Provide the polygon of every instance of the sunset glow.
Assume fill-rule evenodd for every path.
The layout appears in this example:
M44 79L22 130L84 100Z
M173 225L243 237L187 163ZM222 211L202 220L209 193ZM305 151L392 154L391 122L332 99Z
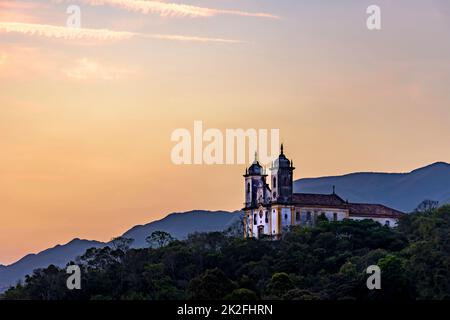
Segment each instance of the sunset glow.
M171 160L171 133L178 128L192 130L194 121L201 120L206 128L280 129L280 138L296 163L295 179L367 171L404 172L438 161L450 161L450 41L450 1L377 0L383 11L383 24L380 32L366 29L366 8L374 1L321 1L276 0L159 1L123 0L79 1L25 0L0 2L0 196L0 264L10 264L28 253L37 252L76 237L106 241L133 226L159 219L172 212L196 209L236 210L242 207L244 165L174 165ZM71 29L66 26L68 4L78 4L81 9L81 29Z

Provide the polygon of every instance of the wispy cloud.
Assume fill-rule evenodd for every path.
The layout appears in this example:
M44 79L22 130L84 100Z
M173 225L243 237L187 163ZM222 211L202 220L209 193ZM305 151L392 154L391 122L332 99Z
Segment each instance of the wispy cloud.
M148 34L144 34L125 31L115 31L103 29L71 28L51 25L10 22L0 22L0 32L4 32L8 33L12 32L34 36L41 36L51 38L56 38L68 40L96 40L100 41L115 40L123 40L138 36L140 37L167 40L187 42L211 42L234 43L243 43L242 41L230 39L214 38L180 35Z
M81 80L113 80L120 79L135 72L131 69L127 68L120 68L111 66L107 66L103 65L96 61L88 58L81 58L83 59L76 60L74 66L62 70L63 74L65 74L68 78L72 79Z
M166 17L210 17L220 15L229 15L264 18L279 19L279 16L267 13L255 12L250 12L235 10L229 10L209 8L183 4L162 2L161 1L141 0L77 0L83 3L96 6L101 5L108 5L131 11L147 14L151 13ZM62 2L68 0L53 0L56 2Z
M45 5L41 3L30 2L16 1L3 1L1 2L0 3L0 9L4 10L15 9L21 9L19 10L28 9L36 9L40 8L45 7Z
M4 79L10 80L31 79L35 80L40 79L52 79L55 81L66 80L85 81L110 81L126 79L140 75L139 67L130 63L123 64L120 62L107 62L104 58L98 57L84 56L80 58L74 57L67 57L63 54L50 50L41 48L25 47L18 45L6 45L6 47L0 51L0 82Z
M192 36L174 35L155 34L147 36L155 39L168 40L186 42L212 42L231 43L244 43L243 41L237 40L228 39L214 38L200 37Z
M15 22L0 22L0 32L4 32L8 33L11 32L32 35L42 36L50 38L58 38L72 40L98 40L102 41L107 40L120 40L129 39L137 34L131 32L115 31L104 29L71 28L51 25L23 23Z
M14 1L0 1L0 21L15 21L28 22L28 23L36 21L36 16L32 15L39 10L48 8L49 4L32 2Z

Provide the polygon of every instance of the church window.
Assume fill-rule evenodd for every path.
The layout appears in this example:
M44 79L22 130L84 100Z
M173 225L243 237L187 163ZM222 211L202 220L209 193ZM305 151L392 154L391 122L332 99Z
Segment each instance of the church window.
M250 192L250 183L248 183L247 186L247 194L251 193Z
M276 198L276 192L273 192L273 198Z
M296 221L300 221L300 213L298 212L296 212Z
M265 216L265 222L268 223L268 214L266 211Z
M273 180L273 188L276 188L276 177L274 177Z
M258 215L254 214L254 223L257 224L257 216Z

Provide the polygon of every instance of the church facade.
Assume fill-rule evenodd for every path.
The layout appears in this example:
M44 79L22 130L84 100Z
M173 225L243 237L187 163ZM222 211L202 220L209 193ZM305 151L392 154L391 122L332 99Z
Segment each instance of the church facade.
M346 219L360 220L371 219L389 227L395 227L404 213L380 204L371 204L351 203L345 201L334 192L329 194L293 193L293 173L295 169L292 162L285 156L282 144L280 156L272 163L270 170L270 177L259 163L256 157L254 161L244 174L245 182L244 231L246 237L253 237L258 238L266 236L278 237L292 226L312 226L316 224L320 216L324 216L330 221L340 221Z

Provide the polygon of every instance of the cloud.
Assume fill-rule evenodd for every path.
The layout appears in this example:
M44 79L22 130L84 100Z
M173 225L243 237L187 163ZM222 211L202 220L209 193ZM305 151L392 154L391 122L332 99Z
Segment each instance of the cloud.
M125 68L119 68L111 66L106 66L102 65L96 61L87 58L83 58L75 61L74 67L63 69L62 71L68 78L78 80L115 80L120 79L131 74L135 72L131 69Z
M28 23L36 21L36 16L33 14L39 10L48 8L48 4L40 3L16 1L0 1L0 21L17 21L28 22Z
M54 51L42 48L24 47L20 45L7 45L0 53L0 82L5 79L10 80L32 79L37 80L45 78L53 81L68 80L66 79L79 81L86 80L90 80L94 81L98 80L103 81L118 80L139 75L139 70L137 66L123 65L118 65L115 63L108 63L99 58L85 57L80 58L74 57L69 58Z
M264 18L279 19L278 16L267 13L263 13L255 12L257 13L234 10L226 10L209 8L190 5L147 0L77 0L83 3L96 6L101 5L108 5L130 11L139 12L145 14L153 13L165 17L210 17L220 15L229 15ZM66 0L53 0L57 2L62 2Z
M128 39L136 35L134 32L113 31L106 29L73 28L57 26L41 24L36 24L13 22L0 22L0 32L4 32L8 33L12 32L30 35L36 35L51 38L57 38L69 40L98 40L102 41L107 40L121 40Z
M0 9L4 10L11 9L17 9L21 10L26 9L36 9L40 8L45 7L45 5L41 3L24 2L20 1L3 1L5 2L0 2Z
M97 40L101 41L112 40L123 40L138 36L141 37L165 40L189 42L211 42L234 43L242 43L242 41L230 39L211 38L195 36L175 35L151 34L145 34L123 31L114 31L103 29L73 28L49 25L12 22L0 22L0 32L4 32L8 33L12 32L35 36L42 36L50 38L56 38L68 40Z
M237 40L228 39L214 38L209 38L192 36L174 35L154 34L155 35L150 35L148 36L155 39L168 40L186 42L212 42L231 43L244 43L243 41Z

